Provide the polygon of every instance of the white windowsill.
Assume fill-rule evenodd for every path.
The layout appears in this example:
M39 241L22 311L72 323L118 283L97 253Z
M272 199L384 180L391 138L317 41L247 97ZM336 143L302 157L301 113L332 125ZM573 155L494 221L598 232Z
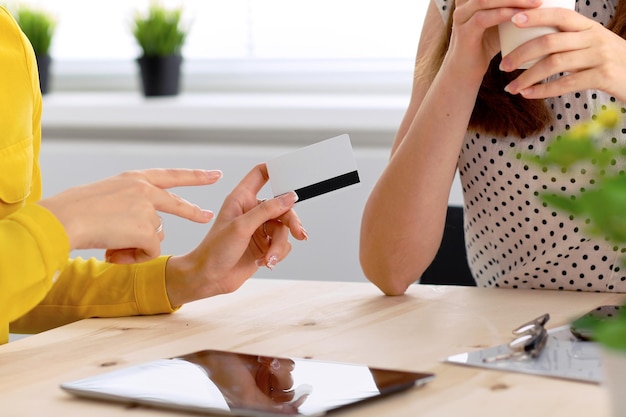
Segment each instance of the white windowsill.
M45 137L78 137L88 139L92 137L124 137L130 134L135 138L148 137L153 140L168 140L174 135L192 140L210 140L212 132L219 132L222 137L247 132L247 140L256 135L261 140L271 139L277 143L291 138L290 132L320 132L353 133L359 138L360 144L389 146L393 134L398 127L409 100L408 94L372 94L254 93L182 93L177 97L145 98L138 92L52 92L44 96L43 105L42 126ZM295 135L308 140L307 135Z

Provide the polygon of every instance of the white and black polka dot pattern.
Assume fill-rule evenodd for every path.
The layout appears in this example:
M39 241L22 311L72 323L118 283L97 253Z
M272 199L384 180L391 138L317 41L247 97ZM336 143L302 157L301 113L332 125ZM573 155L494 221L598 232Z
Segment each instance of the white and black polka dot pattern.
M559 169L541 170L529 166L519 158L519 154L544 150L546 141L580 121L588 119L603 106L610 104L616 105L626 114L626 106L604 92L589 90L546 100L555 113L553 124L540 134L525 139L487 136L474 132L468 132L463 145L458 164L464 194L465 210L465 232L469 263L478 286L493 287L626 292L626 268L622 267L621 259L626 256L625 251L601 239L589 239L584 233L584 219L572 219L566 215L543 206L536 195L538 191L553 189L576 193L589 186L591 179L588 172L579 168L563 172ZM606 25L612 16L618 0L577 0L577 11ZM605 139L609 142L626 142L626 125L623 124ZM436 0L445 19L451 0Z

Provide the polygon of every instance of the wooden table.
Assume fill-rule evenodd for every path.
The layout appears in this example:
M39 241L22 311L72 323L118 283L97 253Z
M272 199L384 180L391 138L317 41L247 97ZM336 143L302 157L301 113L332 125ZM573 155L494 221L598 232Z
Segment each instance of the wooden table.
M72 398L58 387L60 383L148 360L179 355L210 348L274 356L310 357L338 361L364 363L371 366L435 372L436 379L423 387L377 402L340 412L339 416L524 416L598 416L609 416L607 392L599 385L467 367L441 362L446 356L508 342L513 327L546 312L552 316L547 328L564 325L572 318L600 305L622 303L624 296L613 294L514 290L415 285L402 297L385 297L371 283L293 281L252 279L236 293L188 304L173 315L86 320L0 346L0 416L9 417L178 416L182 414Z

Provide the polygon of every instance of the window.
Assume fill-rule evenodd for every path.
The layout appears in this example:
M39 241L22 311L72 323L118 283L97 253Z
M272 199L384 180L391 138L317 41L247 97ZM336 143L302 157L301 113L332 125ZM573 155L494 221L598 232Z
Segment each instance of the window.
M244 78L244 87L270 78L278 72L284 82L286 73L298 73L317 74L326 79L349 78L359 73L377 77L387 72L410 72L428 0L388 0L384 1L352 0L162 0L168 7L183 5L190 30L188 40L183 50L187 74L200 80L206 74L238 75ZM51 50L55 64L55 74L66 87L84 88L85 76L93 85L103 76L109 80L108 89L112 77L121 80L135 71L134 60L140 52L129 30L134 11L148 8L149 0L39 0L39 4L57 15L58 26Z

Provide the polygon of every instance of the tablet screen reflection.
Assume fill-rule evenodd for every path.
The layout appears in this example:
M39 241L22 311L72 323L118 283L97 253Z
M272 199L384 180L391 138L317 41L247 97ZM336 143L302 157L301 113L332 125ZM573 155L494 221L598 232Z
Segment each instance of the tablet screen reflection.
M316 416L341 407L406 389L432 380L433 374L376 369L363 365L307 359L278 358L212 350L205 350L178 357L157 360L62 384L62 388L79 396L148 405L157 407L198 412L257 417L291 415Z
M201 351L179 358L200 366L222 394L225 401L231 409L251 409L290 415L314 415L380 394L374 376L368 367L359 365L323 362L311 360L267 357L216 351Z

